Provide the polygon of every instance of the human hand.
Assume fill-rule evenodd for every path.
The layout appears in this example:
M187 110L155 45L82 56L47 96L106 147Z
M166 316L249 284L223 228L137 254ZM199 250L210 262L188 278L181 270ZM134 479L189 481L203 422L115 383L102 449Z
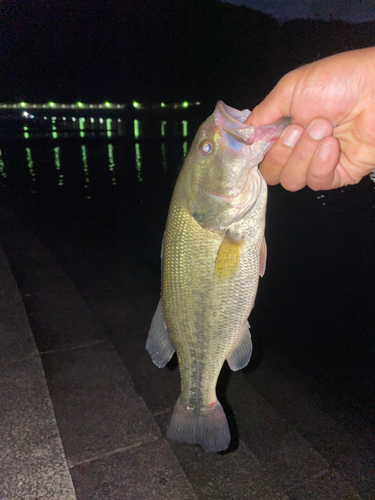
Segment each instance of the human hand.
M280 182L287 190L296 191L307 185L314 190L325 190L356 183L375 168L375 47L337 54L299 68L285 75L267 97L255 108L245 122L257 126L261 126L275 121L284 116L292 117L292 124L288 126L262 162L260 169L268 184L276 184Z

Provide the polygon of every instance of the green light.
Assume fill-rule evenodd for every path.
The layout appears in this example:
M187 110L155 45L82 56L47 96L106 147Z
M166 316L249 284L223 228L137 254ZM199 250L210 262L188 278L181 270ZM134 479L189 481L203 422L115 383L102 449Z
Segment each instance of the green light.
M77 106L79 107L83 107L83 103L81 102L77 102Z
M167 170L167 166L166 151L165 144L166 143L162 142L161 147L162 160L163 170L165 174Z
M54 150L55 161L55 165L57 170L60 170L61 166L60 155L60 149L59 147L55 147Z
M165 107L165 103L161 102L160 106L163 107Z
M24 107L26 106L26 103L25 102L21 102L20 101L19 106Z
M106 121L107 136L110 137L111 137L112 133L111 132L111 121L113 121L109 118L107 118Z
M133 101L133 107L137 109L140 108L140 103L136 102L137 101Z
M165 135L165 127L167 123L166 121L162 121L161 124L161 136L164 137Z
M27 139L29 138L28 127L26 126L23 127L24 133L24 138Z
M138 138L139 136L139 124L138 120L134 120L134 134L135 138Z
M55 103L54 102L50 102L47 104L51 107L54 107L55 105Z
M188 122L185 120L182 121L183 132L182 130L183 137L187 137L188 133Z
M0 151L0 173L1 177L6 178L7 176L6 172L5 171L5 167L3 159L1 149Z
M143 180L141 172L142 165L140 149L139 143L136 143L135 146L136 164L137 174L137 178L139 182L143 182Z
M60 147L55 147L54 150L55 166L58 173L58 186L63 186L64 184L64 176L61 172L60 150Z
M190 105L189 104L187 101L184 101L182 104L183 107L186 108Z
M84 128L85 128L84 124L85 120L82 116L80 119L79 117L79 121L80 137L82 137L82 139L85 135Z
M111 175L112 185L114 186L116 185L115 170L114 155L113 150L113 146L112 144L108 144L108 152L109 168Z
M84 173L85 181L84 188L88 190L89 192L90 188L90 182L88 165L87 156L87 149L85 145L82 145L81 148L82 156L82 160ZM85 196L86 199L91 199L90 193Z
M27 147L26 149L27 161L28 168L32 181L35 182L36 178L35 179L35 174L32 156L30 148Z
M110 107L113 105L111 103L107 102L104 103L106 107Z

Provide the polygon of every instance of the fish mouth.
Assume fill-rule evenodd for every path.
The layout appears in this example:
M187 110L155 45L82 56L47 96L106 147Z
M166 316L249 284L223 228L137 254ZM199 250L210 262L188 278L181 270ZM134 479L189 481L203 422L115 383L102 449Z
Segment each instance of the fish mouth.
M282 118L274 123L259 127L255 127L250 124L243 123L251 113L248 109L240 111L227 105L223 101L218 101L215 108L214 115L214 119L219 129L227 135L227 145L233 150L238 150L242 149L241 145L253 146L256 143L260 143L256 149L261 149L263 154L266 154L280 135L283 129L290 123L290 119Z

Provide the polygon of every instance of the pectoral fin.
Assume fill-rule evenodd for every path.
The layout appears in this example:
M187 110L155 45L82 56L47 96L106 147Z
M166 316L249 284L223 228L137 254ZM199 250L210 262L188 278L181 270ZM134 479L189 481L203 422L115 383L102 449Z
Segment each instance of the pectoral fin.
M219 280L231 278L236 273L239 264L242 247L243 239L237 239L230 234L229 230L227 230L226 234L219 248L215 263L214 274Z
M169 338L168 332L165 323L162 310L162 301L160 298L157 308L153 317L151 325L146 344L146 348L154 363L160 368L165 366L174 354L175 350Z
M260 268L259 273L262 278L264 274L266 269L267 251L267 249L266 240L264 236L263 239L261 246L260 253Z
M250 331L250 327L248 322L246 322L243 328L242 333L238 339L236 344L227 358L227 361L230 367L234 372L245 367L248 363L251 357L252 351L252 343Z

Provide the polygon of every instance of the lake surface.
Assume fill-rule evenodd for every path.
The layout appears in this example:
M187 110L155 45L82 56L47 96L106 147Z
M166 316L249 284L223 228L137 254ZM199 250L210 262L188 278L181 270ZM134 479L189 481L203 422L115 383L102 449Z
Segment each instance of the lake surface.
M254 338L257 344L282 353L302 369L320 376L330 373L331 380L363 387L368 396L374 389L375 334L375 269L373 259L375 244L375 184L368 176L358 185L332 191L316 193L308 189L295 193L287 192L279 186L269 188L266 235L268 243L267 271L261 280L256 304L250 319ZM86 116L84 120L42 119L34 122L20 120L4 131L4 121L0 143L0 176L2 183L33 199L41 209L64 215L72 221L79 220L129 243L128 251L158 275L160 264L160 246L170 199L179 168L203 116L175 117L146 114L136 117L104 119Z
M170 199L178 169L187 153L190 142L202 120L201 118L177 119L167 119L153 116L145 119L125 118L101 118L97 116L90 116L53 119L41 117L37 120L19 120L11 122L8 129L3 121L0 143L0 176L4 184L15 187L23 194L32 198L45 207L72 214L77 218L88 219L139 237L159 238L164 226Z

